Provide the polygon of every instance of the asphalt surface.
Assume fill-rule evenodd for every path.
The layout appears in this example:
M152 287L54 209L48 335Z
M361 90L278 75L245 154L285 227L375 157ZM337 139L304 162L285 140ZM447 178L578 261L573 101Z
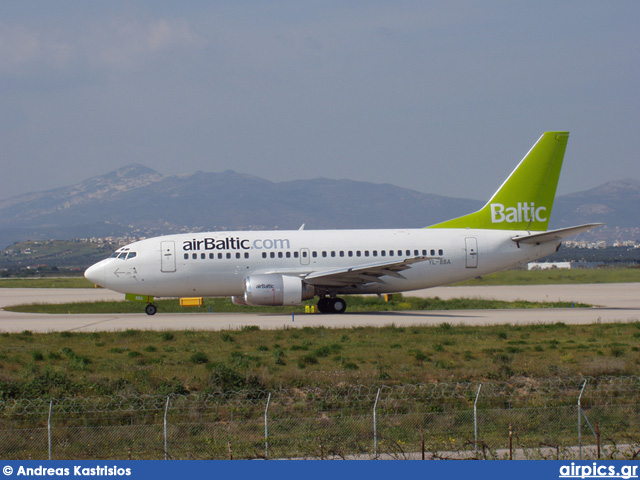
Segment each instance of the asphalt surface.
M140 314L94 314L63 315L16 313L3 310L5 306L28 303L60 303L105 300L122 300L124 295L101 289L24 289L0 288L0 332L17 332L28 330L36 332L83 331L115 331L129 329L170 330L213 330L238 329L248 325L257 325L264 329L297 328L308 326L323 326L333 328L348 328L358 326L383 326L393 324L400 326L432 326L444 323L474 325L555 323L584 324L640 321L640 283L557 285L471 287L441 287L407 293L407 295L447 299L465 297L503 300L558 301L578 302L592 304L593 308L503 310L418 311L404 312L346 313L341 315L245 313L189 313L188 308L182 313L160 313L149 317L143 312L144 304L140 304Z

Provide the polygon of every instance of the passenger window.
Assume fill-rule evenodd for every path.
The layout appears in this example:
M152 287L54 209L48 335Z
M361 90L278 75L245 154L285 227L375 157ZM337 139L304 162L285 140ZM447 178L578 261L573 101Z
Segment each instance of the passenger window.
M265 259L267 258L267 254L266 252L262 252L262 258Z
M356 256L359 257L361 256L361 251L356 251Z
M335 251L331 251L331 257L336 257L336 253Z
M195 253L192 254L192 259L195 259L193 260L197 259L197 254Z
M365 251L364 252L364 256L367 257L369 256L369 251L367 250Z
M307 258L308 254L307 255L307 251L303 251L302 254L303 258Z
M327 252L325 251L322 252L322 257L325 258L327 257Z
M226 256L227 259L231 259L231 253L227 253Z
M406 250L406 256L410 256L411 254L410 250Z
M414 255L417 256L419 255L419 250L415 249L417 250L414 250Z
M189 254L187 253L184 254L184 259L187 260L189 259Z
M283 258L283 254L282 252L278 252L278 258Z
M378 252L375 250L372 252L374 257L377 257L378 256Z
M400 250L398 250L397 253L398 256L402 256L402 251Z
M286 252L286 258L291 258L291 252Z
M215 257L214 253L210 253L209 255L209 259L213 260Z
M201 253L201 259L206 259L206 255L205 253Z
M247 252L244 253L244 258L247 259L249 258L249 253Z
M348 255L349 257L353 257L353 251L348 251Z
M294 259L295 258L299 258L299 253L300 252L297 251L293 252ZM306 257L306 253L305 255L302 255Z
M222 253L218 253L218 259L223 259L223 255Z
M430 252L431 256L435 256L435 251L433 248Z
M440 256L444 255L444 253L442 249L438 250Z
M275 258L275 252L270 252L270 258Z
M389 256L394 256L394 251L392 250L389 251Z
M344 257L345 256L345 252L344 251L340 251L339 254L340 257Z
M382 257L386 256L386 252L384 250L380 252Z
M427 250L425 249L422 250L422 255L425 256L427 255Z
M241 256L240 252L237 252L236 255L236 259L240 259L241 257Z
M317 258L317 252L315 251L312 252L312 257L315 258Z

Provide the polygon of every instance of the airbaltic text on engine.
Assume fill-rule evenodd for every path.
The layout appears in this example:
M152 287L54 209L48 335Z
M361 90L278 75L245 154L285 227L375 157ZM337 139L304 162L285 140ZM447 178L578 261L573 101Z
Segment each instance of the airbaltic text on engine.
M546 212L546 207L542 206L536 207L534 202L529 203L527 202L522 203L518 202L516 207L506 207L502 204L496 203L491 203L491 223L514 223L535 221L542 222L546 221L548 219L542 216L543 212Z
M217 250L243 250L256 249L260 250L265 249L291 249L289 239L257 239L252 241L248 239L240 239L239 237L215 238L207 237L202 239L195 239L184 241L182 247L184 251Z

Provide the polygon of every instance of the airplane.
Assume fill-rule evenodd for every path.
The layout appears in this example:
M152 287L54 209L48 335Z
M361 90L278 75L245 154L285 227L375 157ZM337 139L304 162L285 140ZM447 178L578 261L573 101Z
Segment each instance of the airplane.
M110 257L88 268L84 276L94 284L125 294L126 298L147 301L145 312L150 316L158 312L153 297L232 297L233 303L241 305L274 306L295 305L318 296L317 308L320 313L344 313L347 305L341 294L391 294L449 284L495 272L549 255L559 249L563 238L589 230L602 224L587 224L547 231L568 138L569 132L554 131L543 134L487 203L479 211L423 228L396 229L316 230L268 231L232 231L169 235L141 240L117 249Z

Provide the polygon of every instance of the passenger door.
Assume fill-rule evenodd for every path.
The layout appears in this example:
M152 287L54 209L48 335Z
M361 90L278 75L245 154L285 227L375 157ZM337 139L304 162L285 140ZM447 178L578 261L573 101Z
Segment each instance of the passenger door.
M167 273L176 271L175 246L175 241L161 241L161 271Z

